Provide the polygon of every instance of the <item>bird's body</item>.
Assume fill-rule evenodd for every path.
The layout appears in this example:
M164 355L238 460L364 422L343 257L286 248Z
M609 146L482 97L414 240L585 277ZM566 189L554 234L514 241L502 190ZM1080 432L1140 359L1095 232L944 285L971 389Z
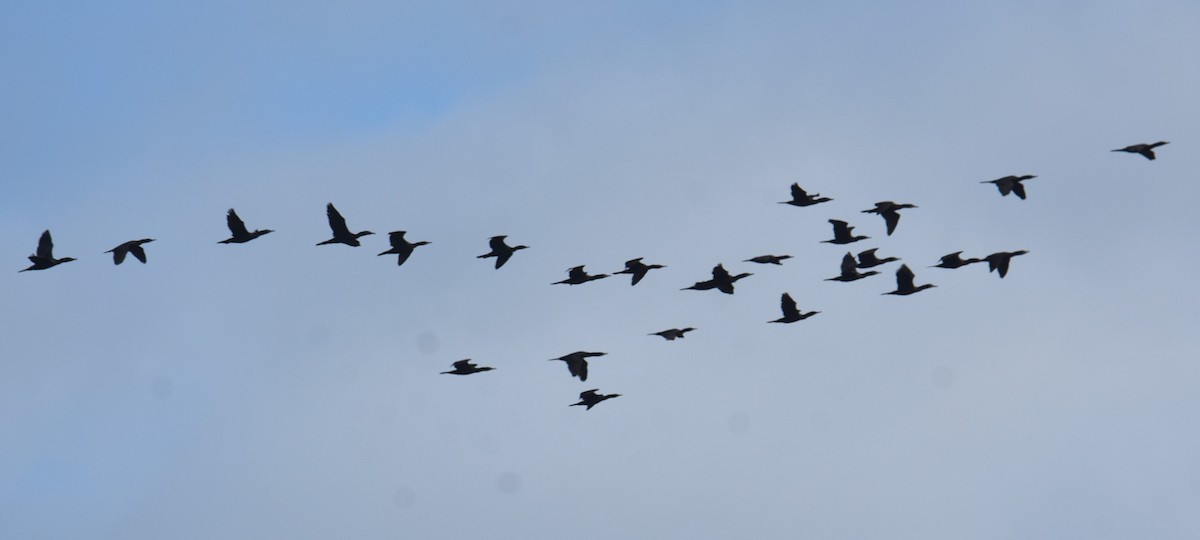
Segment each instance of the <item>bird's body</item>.
M941 257L939 264L932 266L935 267L953 269L975 263L983 262L983 259L975 258L962 259L961 256L962 251L958 251Z
M275 231L268 229L261 229L250 232L240 218L232 208L227 211L227 226L231 233L231 237L218 243L226 244L235 243L245 243L264 235Z
M763 255L742 261L745 262L752 262L762 264L768 264L781 265L783 260L791 258L793 257L789 255Z
M910 295L925 289L936 287L936 285L930 284L925 284L918 286L914 285L915 274L907 265L903 265L896 271L897 288L895 291L887 292L882 294L897 295Z
M646 264L642 262L642 257L629 260L625 262L625 268L613 274L631 274L631 286L636 284L641 281L650 270L655 269L665 268L665 265L653 264Z
M470 359L465 359L452 363L454 370L443 372L440 374L445 374L466 375L496 369L492 367L480 367L472 363Z
M674 328L650 334L648 335L656 335L661 337L668 341L672 341L676 339L680 339L684 338L686 333L696 329L688 326L687 328Z
M586 358L602 356L608 354L603 352L595 352L577 351L572 353L558 358L550 359L550 361L562 360L566 363L571 376L577 377L582 381L586 381L588 374L588 364Z
M887 235L891 235L894 231L900 218L899 210L907 208L917 208L916 205L905 203L896 203L892 201L882 201L876 203L874 208L861 211L864 213L874 213L880 215L885 221L887 229Z
M803 320L821 312L814 311L803 313L799 310L796 303L789 294L785 292L781 297L781 303L782 317L778 319L768 322L773 323L791 323Z
M155 241L155 239L143 239L126 242L104 253L113 253L114 264L119 265L123 262L127 255L131 254L143 264L147 262L147 258L143 246L143 244Z
M580 393L580 401L570 406L586 406L587 411L588 410L597 404L605 400L622 396L619 394L612 394L604 395L598 394L598 389L593 389Z
M476 257L482 259L492 257L496 257L495 269L501 268L511 257L517 250L526 249L529 247L524 245L513 246L509 246L505 243L506 235L494 236L489 240L490 252Z
M859 253L857 257L858 261L856 267L862 269L866 269L871 268L895 261L900 260L895 257L878 258L875 253L878 248L873 248Z
M603 274L589 275L584 269L585 264L568 270L568 278L565 280L552 283L555 284L561 284L576 285L585 283L591 281L608 277L608 274Z
M359 240L362 236L375 234L369 230L356 233L352 233L349 229L344 218L332 203L327 203L327 217L332 233L332 238L328 240L320 242L315 245L323 245L339 243L358 248L361 244Z
M1169 143L1166 141L1159 141L1159 142L1148 144L1137 144L1128 146L1124 148L1111 150L1114 152L1122 152L1135 153L1141 155L1149 160L1155 160L1156 156L1153 150L1158 147Z
M866 236L854 236L852 232L854 228L844 221L831 219L829 222L833 227L834 239L822 241L822 243L828 243L842 245L870 238Z
M878 274L880 272L872 270L865 272L859 272L856 260L853 254L847 252L844 256L840 266L840 275L832 278L827 278L826 281L832 281L849 282L861 279L869 276Z
M791 190L792 200L779 202L782 204L787 204L799 207L805 207L833 200L827 197L819 197L818 193L809 194L796 183L792 183Z
M65 257L57 260L53 255L53 243L49 230L45 230L40 237L38 246L34 254L28 257L32 265L18 272L48 269L63 263L77 260L70 257Z
M998 272L1000 278L1004 278L1008 271L1010 261L1013 257L1026 254L1029 251L1023 250L1012 252L999 252L990 254L983 259L989 263L989 272Z
M1026 193L1022 181L1035 178L1035 175L1011 176L1004 177L987 181L983 181L980 183L991 183L995 184L1002 196L1006 196L1010 193L1015 193L1022 200L1026 199Z
M391 254L398 254L398 265L403 265L413 252L416 247L431 244L427 241L420 241L413 243L409 243L404 237L407 231L394 231L389 234L390 249L378 254L379 256Z

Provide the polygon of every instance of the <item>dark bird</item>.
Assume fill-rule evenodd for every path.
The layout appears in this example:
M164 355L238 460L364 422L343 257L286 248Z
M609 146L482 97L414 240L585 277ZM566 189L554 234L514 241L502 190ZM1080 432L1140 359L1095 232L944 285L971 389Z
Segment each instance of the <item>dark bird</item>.
M665 265L652 264L648 265L641 262L642 258L638 258L629 260L625 262L625 269L620 271L615 272L615 274L632 274L631 285L636 285L650 270L655 269L665 268Z
M847 244L870 238L866 236L853 236L852 232L854 228L844 221L831 219L829 222L833 227L834 238L830 240L820 241L823 243L840 244Z
M983 262L983 259L976 258L962 259L961 256L962 251L958 251L941 257L939 264L932 266L942 268L953 269L975 263Z
M568 269L568 278L565 280L552 283L555 284L562 284L575 285L585 283L589 281L600 279L608 277L608 274L603 274L589 275L584 269L584 265L582 265Z
M511 257L515 251L529 248L524 245L512 246L508 246L505 242L506 235L492 236L489 242L491 248L490 252L476 257L482 259L492 257L496 257L495 268L500 269Z
M1001 279L1006 276L1012 257L1026 254L1029 251L1023 250L1012 252L999 252L988 255L984 259L989 263L989 272L998 272Z
M392 247L388 250L378 254L379 256L391 254L398 254L398 265L403 265L413 252L415 247L430 244L428 241L420 241L413 243L409 243L404 237L407 231L394 231L389 234L389 241Z
M52 254L53 244L50 232L46 229L40 237L36 253L28 257L33 265L18 272L22 272L32 270L44 270L55 266L59 264L76 260L75 258L68 257L57 259Z
M864 213L874 213L882 216L886 223L887 229L887 235L891 235L894 231L900 218L899 210L907 208L918 208L915 205L906 203L899 204L891 201L882 201L876 203L875 208L862 211Z
M995 184L1002 196L1007 196L1010 192L1015 194L1022 200L1026 199L1026 194L1024 186L1021 182L1025 180L1036 178L1036 175L1010 176L987 181L983 181L980 183L991 183Z
M585 358L603 356L607 354L603 352L592 352L578 351L558 358L550 359L550 361L560 360L566 362L568 368L571 376L579 377L581 381L586 381L588 372L588 364Z
M783 316L781 318L768 322L773 323L791 323L806 319L820 312L814 311L803 313L799 310L796 303L789 294L785 292L781 297L781 308Z
M464 359L453 363L454 370L441 372L441 374L467 375L471 374L496 369L492 367L479 367L472 363L470 359Z
M761 264L768 264L781 265L782 261L793 257L789 255L763 255L742 261L745 262L753 262Z
M739 280L754 274L748 273L744 273L737 275L732 275L724 268L722 264L718 264L712 271L712 279L705 281L698 282L681 290L709 290L715 288L726 294L734 294L734 283Z
M680 329L674 328L650 334L648 335L656 335L661 337L668 341L672 341L676 339L680 339L684 338L686 333L695 330L695 329L691 327Z
M902 295L910 295L925 289L936 287L937 286L929 283L918 286L914 286L914 281L915 275L912 270L907 267L907 265L903 265L896 271L897 290L881 294Z
M605 400L621 396L621 394L614 394L602 395L597 393L599 389L593 389L580 393L580 397L581 401L570 406L584 405L588 410L597 404Z
M374 234L372 231L364 231L356 233L352 233L348 228L345 220L332 203L327 203L327 214L328 220L333 236L331 239L321 242L315 245L322 245L338 243L342 243L353 247L357 247L361 245L358 239L363 236Z
M857 257L858 261L857 268L864 269L870 268L899 260L897 257L888 257L881 259L874 255L878 248L873 248L859 253Z
M791 190L792 200L779 202L782 204L787 204L799 207L805 207L833 200L827 197L822 197L818 198L819 194L809 194L796 183L792 183Z
M140 239L126 242L104 253L113 253L114 265L120 265L128 254L131 254L143 264L147 262L146 254L142 246L143 244L155 241L155 239Z
M847 252L844 256L840 266L841 271L840 275L832 278L827 278L826 281L834 281L849 282L864 278L869 276L878 274L879 272L872 270L861 273L859 272L855 258L851 253Z
M1155 160L1156 156L1153 150L1155 148L1167 144L1167 141L1160 141L1152 144L1137 144L1128 146L1124 148L1112 150L1114 152L1120 152L1137 153L1149 160Z
M231 233L231 237L218 243L226 244L233 243L244 243L274 231L269 229L256 230L252 232L248 231L244 223L231 207L227 214L227 225Z

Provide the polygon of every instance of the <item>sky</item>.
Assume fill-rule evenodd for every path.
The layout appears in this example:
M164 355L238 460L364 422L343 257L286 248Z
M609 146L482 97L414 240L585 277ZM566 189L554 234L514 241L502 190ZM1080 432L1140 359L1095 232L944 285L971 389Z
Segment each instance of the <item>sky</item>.
M1196 364L1197 182L1200 5L1190 2L654 2L261 2L11 2L0 6L0 227L10 273L0 273L0 536L7 538L882 538L1194 538L1200 535L1200 368ZM862 282L831 283L843 253L871 248L902 259L931 290L892 297L896 262ZM665 265L633 288L623 275L577 286L555 285L572 265L610 274L634 257ZM950 251L972 256L1024 249L1003 280L979 264L956 270L928 268ZM332 201L355 230L373 230L360 247L314 245L330 236L323 210ZM715 264L750 275L729 295L679 289L708 278ZM79 259L45 271L18 273L48 228L58 256ZM500 233L528 246L499 271L477 258ZM277 231L247 244L221 245L229 207L251 227ZM395 229L427 242L402 267L380 253ZM913 203L893 235L864 210L883 200ZM583 383L552 359L577 350L603 351ZM149 262L114 265L105 249L146 237ZM773 324L783 291L818 316L790 325ZM846 220L871 239L849 246L831 246L829 219ZM806 208L781 205L793 181L834 201ZM1031 173L1024 202L980 181ZM464 377L439 374L464 357L496 370ZM1154 162L1110 149L1167 140ZM622 395L588 410L570 405L591 388ZM776 268L741 261L768 253L794 256ZM647 334L686 325L697 329L672 343Z

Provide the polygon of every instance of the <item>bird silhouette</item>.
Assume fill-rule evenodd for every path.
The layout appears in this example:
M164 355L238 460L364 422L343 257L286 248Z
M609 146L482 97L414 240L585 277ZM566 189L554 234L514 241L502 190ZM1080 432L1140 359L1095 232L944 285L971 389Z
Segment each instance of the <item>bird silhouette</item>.
M378 254L379 256L391 254L398 254L398 265L403 265L413 252L417 246L427 245L431 243L427 241L420 241L413 243L409 243L404 237L407 231L394 231L389 233L389 241L391 245L390 249Z
M983 259L976 258L962 259L961 256L962 251L958 251L941 257L940 263L931 267L953 269L975 263L983 262Z
M113 253L114 265L120 265L128 254L131 254L143 264L147 262L146 254L142 246L143 244L155 241L155 239L146 239L128 241L104 253Z
M745 262L753 262L761 264L768 264L781 265L783 260L791 258L793 257L789 255L763 255L742 261Z
M642 258L638 258L629 260L625 262L625 268L613 274L631 274L631 286L637 284L650 270L655 269L665 268L665 265L653 264L648 265L641 262Z
M586 381L588 373L588 364L586 358L602 356L608 354L603 352L594 352L578 351L558 358L550 359L550 361L560 360L566 362L568 368L571 376L577 377L582 381Z
M1026 199L1026 194L1024 186L1021 182L1025 180L1036 178L1034 175L1013 176L1012 175L979 183L991 183L995 184L1002 196L1007 196L1010 192L1015 194L1022 200Z
M565 280L552 283L555 284L561 284L576 285L603 278L608 277L608 274L603 274L589 275L584 269L585 264L568 269L568 278Z
M245 243L267 234L275 231L267 229L256 230L252 232L248 231L244 223L236 213L234 209L230 208L227 214L227 225L231 233L231 237L218 243L226 244L235 243Z
M1013 257L1026 254L1029 251L1023 250L1012 252L999 252L988 255L983 259L989 263L989 272L998 272L1000 278L1004 278L1008 271L1010 261Z
M841 272L840 275L832 278L827 278L826 281L834 281L849 282L861 279L869 276L878 274L880 272L872 270L860 273L858 270L857 263L853 254L847 252L844 256L840 268Z
M580 393L580 402L570 405L573 406L585 405L587 410L588 410L597 404L605 400L621 396L621 394L612 394L604 395L598 394L598 389L593 389Z
M818 198L819 194L809 194L796 183L792 183L791 190L792 200L779 202L779 204L787 204L799 207L805 207L833 200L827 197L822 197Z
M782 317L778 319L768 322L773 323L791 323L803 320L821 312L814 311L803 313L799 310L796 303L790 295L786 292L781 295L781 303Z
M823 243L828 243L841 245L848 244L861 240L870 238L866 236L853 236L852 232L854 228L844 221L831 219L827 221L832 224L834 239L821 241Z
M899 260L897 257L889 257L881 259L876 256L875 253L878 248L873 248L868 250L860 252L857 257L858 261L857 268L864 269L870 268Z
M937 286L929 283L918 286L914 286L914 281L915 275L912 270L907 267L907 265L903 265L896 271L897 288L895 291L887 292L881 294L900 295L910 295L925 289L936 287Z
M899 210L907 208L918 208L915 205L906 203L897 203L890 201L882 201L875 203L875 208L861 211L864 213L874 213L880 215L885 221L887 228L887 235L891 235L894 231L900 218Z
M656 335L661 337L668 341L672 341L676 339L680 339L684 338L686 333L695 330L695 328L689 327L680 329L676 328L669 329L647 335Z
M492 367L479 367L472 363L470 359L464 359L453 363L452 365L454 369L450 371L441 372L441 374L467 375L471 374L496 369Z
M1155 160L1156 156L1153 149L1169 143L1166 141L1161 141L1151 144L1137 144L1128 146L1124 148L1111 150L1114 152L1126 152L1139 154L1149 160Z
M353 247L357 247L361 245L359 238L363 236L375 234L369 230L356 233L352 233L348 228L345 220L332 203L327 203L327 214L329 225L333 235L331 239L320 242L315 245L322 245L340 243L348 245Z
M723 264L718 264L712 271L712 279L695 283L694 285L687 287L681 290L709 290L715 288L726 294L734 294L734 283L739 280L754 274L751 273L744 273L736 275L731 275L723 266Z
M482 259L492 257L496 257L495 269L501 268L511 257L515 251L529 248L525 245L509 246L505 243L506 235L492 236L489 242L491 248L490 252L476 257Z
M38 246L35 253L27 258L33 264L29 267L19 271L20 272L35 270L44 270L66 262L74 261L74 258L68 257L57 259L53 256L53 244L50 232L47 230L40 235Z

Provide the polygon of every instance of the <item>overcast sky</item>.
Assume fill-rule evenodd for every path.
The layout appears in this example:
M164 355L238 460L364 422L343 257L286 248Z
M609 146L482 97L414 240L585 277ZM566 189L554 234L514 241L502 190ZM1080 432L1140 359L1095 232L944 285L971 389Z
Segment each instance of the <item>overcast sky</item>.
M11 2L0 7L0 251L10 271L0 272L0 536L7 538L1120 538L1200 538L1200 409L1197 316L1200 84L1200 6L1193 2L523 2L264 2ZM847 247L831 245L829 219L847 220L870 239L848 247L902 258L932 290L892 297L896 262L855 283L830 282ZM665 265L633 288L625 275L576 286L555 285L573 265L611 274L634 256ZM950 251L972 256L1024 249L1002 281L980 264L956 270L928 268ZM334 202L354 230L371 229L362 247L314 245L330 236L323 207ZM716 263L754 275L738 282L736 295L678 290L708 277ZM46 228L54 234L56 256L79 259L45 271L19 273ZM499 233L528 246L499 271L477 258ZM381 253L394 229L430 242L400 267ZM277 231L247 244L221 245L229 207L251 227ZM604 351L583 383L552 359L578 350ZM914 203L890 237L881 218L859 212L882 200ZM104 250L146 236L149 262L114 265ZM773 324L783 291L818 315L794 325ZM835 200L805 209L782 205L792 181ZM1024 202L980 181L1032 173ZM569 405L591 388L623 395L586 411ZM1167 139L1154 162L1110 149ZM465 357L497 370L464 377L438 374ZM740 261L767 253L795 256L777 268ZM687 325L697 330L672 343L648 333Z

